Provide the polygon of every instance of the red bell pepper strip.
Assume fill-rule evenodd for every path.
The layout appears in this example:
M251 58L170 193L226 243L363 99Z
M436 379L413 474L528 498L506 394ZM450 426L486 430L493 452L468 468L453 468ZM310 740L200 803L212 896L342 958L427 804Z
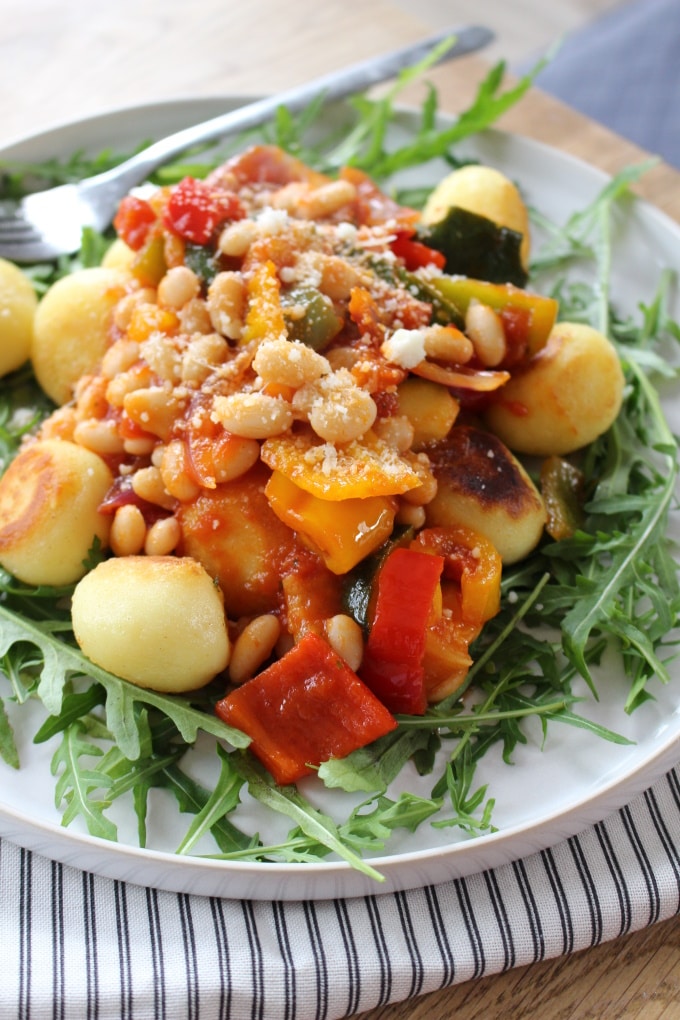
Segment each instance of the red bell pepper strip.
M419 549L444 558L443 576L456 582L460 589L461 599L460 611L462 620L479 631L486 622L498 613L500 606L500 593L502 566L501 557L490 540L475 530L464 525L453 525L445 527L424 528L412 543L411 548Z
M292 784L313 771L313 767L331 758L341 758L394 729L397 721L322 637L310 631L280 659L217 703L216 712L222 720L251 736L251 749L280 785Z
M410 272L431 265L443 270L446 264L446 256L441 252L428 246L414 238L410 232L399 231L390 245L391 252L404 262L405 268Z
M444 565L444 557L408 548L396 548L388 557L378 574L375 610L360 672L361 678L391 712L422 715L428 706L423 665L427 631L433 610L433 603Z
M420 219L420 213L414 209L401 205L380 189L376 183L363 171L355 167L345 166L340 169L339 174L340 179L348 181L354 185L357 197L353 202L357 225L373 226L386 223L412 230Z
M186 177L171 189L167 203L163 213L163 225L184 239L195 244L204 245L209 241L217 227L228 219L241 219L246 214L237 196L231 192L217 190L202 180Z
M156 214L147 200L133 196L126 196L121 201L113 221L113 225L121 239L134 251L139 251L145 244L151 230L157 222Z

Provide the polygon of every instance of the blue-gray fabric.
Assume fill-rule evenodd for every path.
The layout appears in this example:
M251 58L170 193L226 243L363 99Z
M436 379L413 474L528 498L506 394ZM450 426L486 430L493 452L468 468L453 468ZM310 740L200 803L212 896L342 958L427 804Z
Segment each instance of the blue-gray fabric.
M343 900L294 903L239 901L170 893L101 878L51 861L0 840L0 944L1 950L0 1017L21 1020L332 1020L533 962L573 953L680 914L680 767L668 773L624 808L578 836L524 859L484 873L402 893Z
M680 169L680 0L637 0L615 9L566 39L548 67L539 74L536 85Z

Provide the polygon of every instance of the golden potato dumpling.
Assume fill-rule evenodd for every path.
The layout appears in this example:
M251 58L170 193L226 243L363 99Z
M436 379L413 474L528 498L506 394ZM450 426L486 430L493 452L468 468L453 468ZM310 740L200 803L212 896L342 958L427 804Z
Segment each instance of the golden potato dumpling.
M28 584L63 585L75 582L86 572L83 562L97 537L104 548L108 543L110 517L97 511L113 480L109 468L97 454L66 440L50 439L36 442L25 447L12 462L0 482L0 562L7 571Z
M480 429L467 426L454 426L445 441L429 445L426 449L438 486L435 498L425 507L427 527L465 525L479 532L491 541L505 564L517 562L529 554L541 539L546 521L546 511L541 496L524 468L498 438Z
M528 268L530 253L530 230L528 210L515 184L501 172L488 166L470 164L453 171L440 182L431 193L423 211L422 219L427 224L433 224L443 219L451 207L458 207L491 220L499 226L503 226L522 235L520 254L524 268Z
M72 601L72 620L76 639L82 651L91 661L110 672L140 686L160 691L177 693L194 690L205 685L227 667L230 647L222 599L219 590L203 567L192 558L167 556L130 556L109 559L99 564L76 585Z
M613 345L602 333L587 325L575 323L558 323L551 332L546 345L533 357L525 368L517 371L498 393L497 398L485 413L485 422L509 447L517 452L541 456L567 454L585 446L607 430L618 415L623 399L624 377L619 358Z
M95 371L108 345L112 314L116 304L125 293L130 276L117 268L93 267L77 271L57 281L47 292L38 305L34 323L34 335L31 357L35 373L41 387L57 404L62 405L71 399L74 384L82 375Z
M101 265L108 269L125 270L129 270L136 254L121 238L116 238L107 250L101 261Z
M19 268L10 262L0 258L0 377L20 367L29 357L32 343L34 318L38 302L33 286Z

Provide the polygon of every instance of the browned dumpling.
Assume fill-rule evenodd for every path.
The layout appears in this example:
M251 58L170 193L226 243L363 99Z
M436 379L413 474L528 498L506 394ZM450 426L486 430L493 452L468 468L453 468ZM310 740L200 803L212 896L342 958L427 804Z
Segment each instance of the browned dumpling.
M427 526L467 525L491 540L506 565L521 560L533 550L541 539L546 519L546 511L540 495L523 466L497 438L484 431L467 426L454 426L446 440L426 447L437 483L437 494L425 509Z
M110 518L97 510L113 481L109 468L98 455L74 443L58 439L46 439L29 444L16 457L0 481L0 562L7 571L28 584L65 585L77 580L86 572L83 563L96 539L104 549L108 544Z

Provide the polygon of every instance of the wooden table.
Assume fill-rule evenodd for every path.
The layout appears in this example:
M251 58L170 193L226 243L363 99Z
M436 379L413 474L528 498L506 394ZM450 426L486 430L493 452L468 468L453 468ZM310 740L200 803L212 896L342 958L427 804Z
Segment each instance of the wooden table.
M429 34L432 29L387 0L363 0L359 5L340 0L287 0L285 5L269 0L252 0L239 4L216 0L196 0L190 5L171 0L119 0L114 4L93 5L87 0L32 0L22 3L4 0L0 31L0 144L58 123L121 106L179 97L265 93L285 88L332 69ZM540 1017L598 1018L602 1020L678 1017L680 994L680 924L675 919L568 958L540 963L363 1014L363 1020L414 1020L482 1017L486 1020ZM542 94L534 91L500 122L500 126L559 147L610 172L644 157L639 149ZM467 105L489 64L476 55L432 72L443 109L454 113ZM680 222L680 173L659 164L637 189Z

